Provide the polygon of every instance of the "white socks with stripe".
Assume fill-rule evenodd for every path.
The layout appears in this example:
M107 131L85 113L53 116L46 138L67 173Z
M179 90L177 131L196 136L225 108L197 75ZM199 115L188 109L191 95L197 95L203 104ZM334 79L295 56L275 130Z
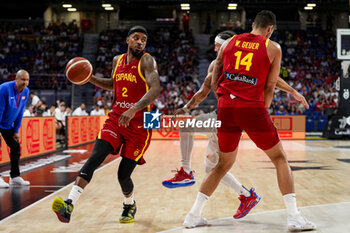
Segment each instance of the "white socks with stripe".
M191 214L195 216L201 216L202 214L203 209L206 203L209 198L208 196L200 192L199 191L195 202L193 205L191 210L190 211Z
M226 173L224 177L221 179L221 183L222 183L228 187L232 189L239 195L243 195L247 197L248 197L251 195L249 191L242 185L239 182L231 173Z
M283 197L287 211L288 215L290 215L294 216L299 214L299 212L297 208L296 199L296 195L294 193L290 193L283 196Z
M75 205L76 202L79 198L83 191L83 188L80 187L76 185L73 185L73 186L70 193L68 197L68 199L71 199L72 200L72 204Z
M129 197L125 197L124 195L124 204L129 205L133 205L134 203L134 193L131 193L133 194Z

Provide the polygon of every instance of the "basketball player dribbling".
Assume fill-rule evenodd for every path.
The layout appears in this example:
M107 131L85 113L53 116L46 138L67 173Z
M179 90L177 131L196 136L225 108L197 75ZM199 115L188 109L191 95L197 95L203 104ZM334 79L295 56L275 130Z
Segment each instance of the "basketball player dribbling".
M151 105L155 99L159 96L161 88L155 59L149 54L144 52L148 35L146 29L141 26L135 26L130 29L126 40L128 47L128 53L117 56L113 59L112 79L100 78L93 76L90 82L102 88L109 90L114 90L114 99L111 112L97 138L92 152L89 158L79 173L68 197L64 202L59 196L55 199L52 205L52 209L57 215L58 219L62 222L69 222L73 208L86 186L91 180L94 172L110 153L120 153L122 157L118 171L118 178L124 197L123 207L124 209L119 219L119 223L129 223L134 222L134 218L136 211L136 204L133 191L134 186L131 179L131 175L136 165L141 165L145 163L143 156L149 145L151 140L151 130L142 128L143 122L143 111L151 111Z
M174 188L190 186L195 183L193 172L191 169L191 160L194 140L193 138L194 134L202 134L207 136L209 140L206 152L204 163L205 172L208 173L215 167L219 159L219 148L216 128L211 128L203 130L194 127L192 128L180 129L181 168L173 178L162 182L163 185L168 188ZM254 191L254 189L248 190L230 173L228 171L224 176L221 181L226 186L234 191L239 195L239 199L241 203L237 211L233 216L234 218L238 219L246 216L253 207L259 202L260 198ZM198 91L184 107L179 109L175 112L175 116L187 113L205 99L211 90L211 82L214 66L216 60L213 60L208 69L208 73L201 87ZM276 87L286 92L291 94L307 108L310 108L305 98L282 79L278 78ZM214 44L214 48L215 52L218 52L221 46L225 41L235 35L235 33L231 31L223 31L216 36ZM201 121L212 119L216 121L217 117L216 111L199 115L194 119Z
M212 169L204 180L201 186L195 202L185 219L184 226L189 228L207 224L206 220L201 216L204 205L216 188L218 184L231 168L235 160L242 131L243 129L259 148L267 154L277 169L278 182L288 213L287 225L289 230L311 230L316 228L315 224L303 217L297 208L293 177L277 132L266 109L270 106L280 70L281 56L281 49L278 43L269 40L276 26L276 17L271 11L260 11L254 20L252 32L234 36L231 40L224 42L219 52L214 68L211 87L215 90L219 98L217 118L222 124L218 131L218 142L220 150L219 159L216 167Z

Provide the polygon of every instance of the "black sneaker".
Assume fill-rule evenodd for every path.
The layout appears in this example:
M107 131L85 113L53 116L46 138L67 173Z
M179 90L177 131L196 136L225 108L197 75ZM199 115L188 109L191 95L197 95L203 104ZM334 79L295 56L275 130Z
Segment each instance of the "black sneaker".
M124 209L122 214L120 218L119 217L119 222L122 223L130 223L134 222L134 217L136 213L137 208L136 207L136 203L134 200L134 204L130 205L124 204L123 202L124 207L122 208Z
M56 214L58 218L61 222L68 223L69 223L71 215L72 212L74 207L73 206L71 198L64 201L63 200L63 199L59 197L56 197L52 204L52 209Z

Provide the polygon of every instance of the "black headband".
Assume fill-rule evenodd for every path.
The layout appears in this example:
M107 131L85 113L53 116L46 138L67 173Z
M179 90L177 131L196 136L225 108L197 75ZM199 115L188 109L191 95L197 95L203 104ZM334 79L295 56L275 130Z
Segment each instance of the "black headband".
M144 33L148 38L148 34L146 29L142 26L135 26L131 28L128 33L128 38L132 33L139 32Z

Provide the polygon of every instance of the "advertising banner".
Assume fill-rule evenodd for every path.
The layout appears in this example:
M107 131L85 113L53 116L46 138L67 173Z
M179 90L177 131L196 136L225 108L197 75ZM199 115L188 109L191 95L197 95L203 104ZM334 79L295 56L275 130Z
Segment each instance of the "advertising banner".
M70 147L79 145L95 141L96 137L103 126L104 123L107 118L107 116L70 116L68 117L67 118L67 146Z
M54 117L24 117L22 123L21 127L19 131L20 136L21 154L21 158L25 158L34 156L54 151L56 150L56 125ZM0 153L0 164L10 162L10 150L7 146L3 138L1 138Z
M305 116L291 116L287 115L283 116L275 116L274 114L271 118L278 131L279 135L281 139L305 139ZM161 123L162 127L158 129L153 129L152 139L179 139L179 125L171 124L171 116L162 116ZM199 134L199 133L194 136L195 139L206 139L205 132ZM181 116L181 118L188 119L192 119L192 116ZM243 139L249 138L247 134L244 134Z

